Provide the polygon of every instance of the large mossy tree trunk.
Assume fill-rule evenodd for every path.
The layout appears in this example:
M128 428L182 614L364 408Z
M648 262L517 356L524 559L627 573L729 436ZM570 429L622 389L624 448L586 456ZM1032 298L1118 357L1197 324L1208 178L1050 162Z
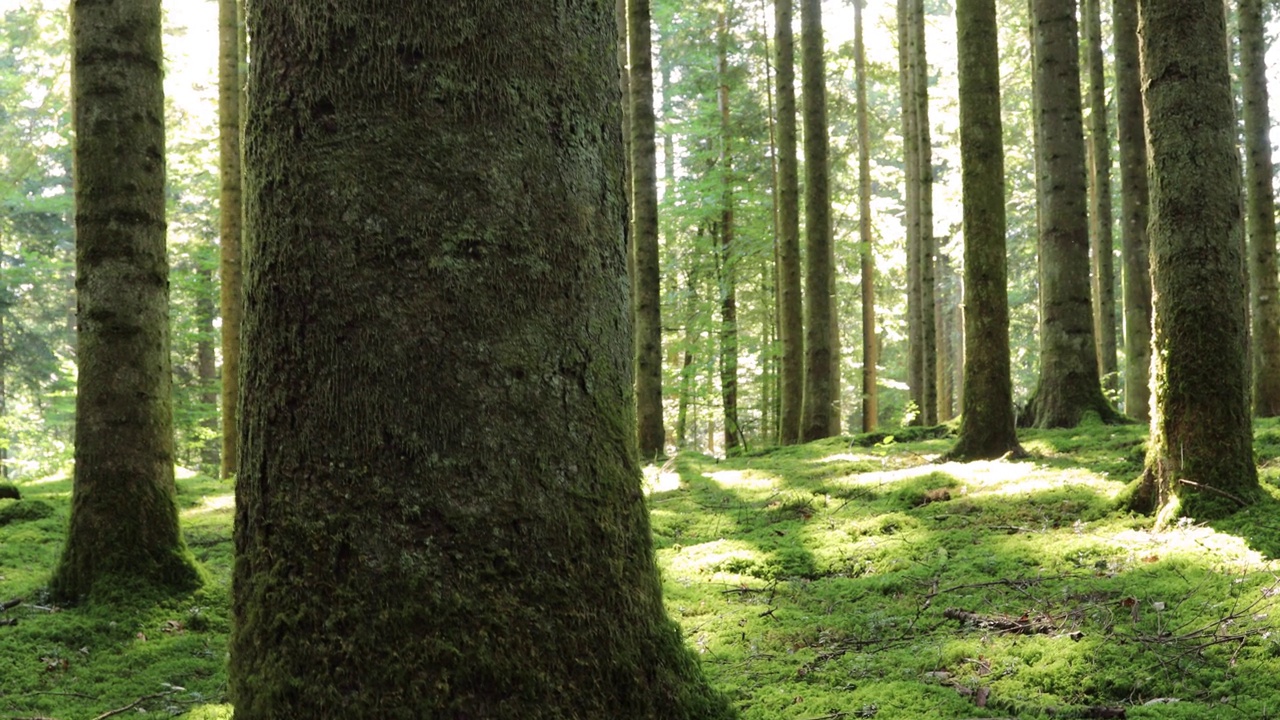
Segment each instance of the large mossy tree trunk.
M664 611L639 474L632 395L632 340L625 277L623 162L613 3L548 4L489 0L462 3L254 0L246 140L246 197L249 213L241 466L238 475L230 691L238 720L269 718L590 718L715 719L733 715L701 678L699 666Z
M795 88L795 51L793 29L793 6L791 0L775 0L775 45L777 72L778 216L780 335L782 345L780 443L784 445L799 442L804 390L804 364L805 360L799 222L799 189L797 152L798 136Z
M805 380L801 437L805 442L831 436L833 404L836 400L834 322L834 273L830 200L828 135L826 103L824 44L820 0L801 0L801 45L803 80L803 119L806 181L805 194L806 267L804 297L806 312L805 345Z
M859 142L859 240L862 328L862 353L861 396L862 432L873 432L877 426L879 409L877 384L879 352L876 329L874 246L871 219L871 191L869 114L867 108L867 80L865 47L863 37L863 7L866 0L854 0L855 34L854 42L857 115L856 119Z
M202 579L180 534L175 503L165 212L165 159L160 0L74 1L71 8L74 181L76 208L77 367L75 462L71 519L65 548L50 585L55 597L66 602L86 597L119 598L122 586L147 586L169 590L187 590Z
M1163 508L1170 499L1179 498L1181 513L1203 520L1225 515L1256 499L1260 492L1253 458L1247 358L1248 302L1240 198L1240 171L1230 76L1224 49L1226 38L1224 7L1220 0L1143 0L1140 5L1142 72L1150 155L1151 259L1154 296L1154 401L1146 469L1133 503L1141 509Z
M1111 172L1111 144L1107 114L1106 87L1101 19L1101 0L1084 0L1083 14L1086 42L1085 57L1088 76L1087 89L1089 112L1088 132L1089 190L1089 227L1091 254L1095 346L1101 378L1108 389L1115 389L1117 377L1117 338L1114 281L1114 250Z
M959 460L996 459L1008 453L1021 454L1015 429L1009 344L1004 158L1001 118L997 15L994 0L958 0L956 11L957 22L960 130L962 174L964 251L964 357L963 410L959 439L950 454Z
M642 459L651 460L665 453L665 434L663 425L661 296L656 156L656 122L653 104L653 75L650 0L628 0L628 36L630 67L630 106L632 209L632 241L634 248L635 388L638 448Z
M242 262L241 251L242 205L241 133L242 67L245 51L241 43L243 32L243 10L239 0L219 0L219 101L220 237L219 264L222 365L220 403L221 427L221 477L225 479L235 472L238 462L239 339L242 310Z
M1252 394L1254 414L1259 417L1274 417L1280 414L1280 278L1278 274L1273 173L1265 57L1267 48L1261 0L1239 0L1240 59L1244 104L1249 274L1251 286Z
M1150 416L1151 314L1152 301L1150 276L1148 230L1148 184L1146 172L1146 143L1141 92L1141 77L1137 30L1137 0L1113 0L1113 17L1115 40L1117 126L1121 198L1125 367L1124 372L1124 407L1126 415L1146 422Z
M1089 410L1108 423L1121 418L1108 404L1101 390L1094 336L1091 297L1087 196L1075 0L1032 0L1032 14L1037 125L1042 145L1040 177L1040 230L1041 343L1039 380L1030 405L1028 421L1039 428L1074 427Z

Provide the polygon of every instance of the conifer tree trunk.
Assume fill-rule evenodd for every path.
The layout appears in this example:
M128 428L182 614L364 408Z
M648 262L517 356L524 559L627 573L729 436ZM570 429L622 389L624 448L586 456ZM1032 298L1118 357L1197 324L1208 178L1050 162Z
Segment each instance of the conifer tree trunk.
M1146 144L1141 93L1141 78L1137 30L1137 0L1114 0L1112 13L1115 37L1117 127L1120 166L1125 360L1124 377L1125 415L1144 421L1150 418L1151 313L1152 305L1147 227L1148 221L1148 184L1146 170Z
M834 279L830 202L824 47L820 0L801 0L805 167L806 264L805 285L806 326L804 408L801 433L804 442L831 436L831 415L835 398L833 321Z
M642 459L650 460L664 453L665 435L663 427L659 243L656 167L656 123L653 105L653 82L651 40L650 0L628 0L628 36L630 67L630 107L633 201L633 235L635 263L635 383L638 446Z
M1116 388L1117 370L1116 317L1114 287L1114 241L1112 229L1111 143L1108 127L1101 22L1100 0L1084 0L1083 16L1085 25L1089 107L1090 111L1088 140L1089 178L1089 211L1095 344L1101 378L1108 388Z
M935 305L936 281L936 250L933 232L933 174L928 96L929 71L927 62L923 0L912 0L909 31L912 35L910 69L913 77L911 83L915 131L918 136L916 154L919 209L918 213L919 281L919 298L918 302L921 350L921 423L927 426L938 422L937 379L938 356Z
M1260 493L1253 456L1246 347L1248 332L1248 297L1242 235L1240 172L1230 75L1224 49L1227 36L1221 0L1143 0L1140 5L1142 72L1150 155L1151 257L1154 298L1154 404L1146 468L1134 505L1142 509L1162 508L1170 499L1179 498L1181 513L1201 520L1221 517L1256 499Z
M1091 305L1088 215L1075 0L1032 0L1035 59L1036 123L1042 140L1040 232L1041 344L1039 381L1031 403L1030 422L1039 428L1074 427L1086 411L1094 411L1107 423L1120 419L1101 393Z
M1251 285L1252 396L1254 416L1273 417L1280 415L1280 277L1278 273L1276 251L1275 203L1265 60L1266 42L1261 0L1239 0L1240 60L1244 100L1249 274Z
M212 292L215 286L213 270L201 270L200 275L204 285L196 299L196 316L203 336L197 343L197 373L200 390L199 397L202 412L207 408L218 408L220 396L217 391L219 376L213 343L210 338L215 331L214 323L215 307ZM211 468L219 466L219 448L208 440L201 442L200 463ZM211 415L200 423L212 432L219 431L219 418L215 415Z
M76 219L77 354L78 376L72 509L67 541L50 585L56 599L69 602L97 593L117 597L126 583L178 590L191 589L201 580L179 530L174 488L174 452L169 345L168 274L165 239L165 157L160 0L73 1L71 7L72 77Z
M778 226L780 331L782 348L780 444L787 445L799 442L805 382L804 367L805 359L799 226L799 195L797 145L798 141L795 78L792 0L775 0L775 39L777 91L778 198L777 205Z
M241 242L242 221L241 121L240 117L242 78L241 69L245 51L242 46L243 10L240 0L219 0L219 111L220 225L219 266L222 364L221 369L221 476L224 480L238 471L238 444L240 332L242 309L242 265Z
M720 257L719 270L721 313L720 340L720 372L722 404L724 415L724 438L726 454L732 454L741 446L742 438L738 417L738 391L737 274L736 247L734 243L733 166L730 144L730 114L728 78L728 15L722 9L718 16L717 61L719 81L717 92L720 122L720 147L719 168L721 179L721 211L719 225Z
M875 292L875 271L871 213L870 139L867 105L867 78L862 16L864 0L855 0L855 60L857 119L859 150L859 209L860 272L862 315L862 347L863 365L861 389L862 405L862 432L871 432L876 429L878 418L877 364L879 356L876 329Z
M627 203L627 212L629 221L626 228L627 246L627 272L633 316L632 321L635 325L636 299L635 235L632 230L634 191L632 176L633 158L630 97L630 79L628 33L629 27L627 0L615 0L615 20L618 36L617 46L620 86L623 100L622 105L622 123L624 156L625 160L623 168L623 186Z
M904 189L905 252L906 256L908 360L907 382L911 400L915 406L915 414L910 424L923 423L924 391L924 348L920 306L922 301L920 236L919 169L919 140L917 106L913 101L915 76L913 69L913 53L914 34L911 30L914 0L898 0L897 9L899 80L903 143Z
M230 692L238 720L297 718L407 720L423 718L631 718L709 720L733 715L709 689L663 608L636 455L624 239L623 151L612 3L473 2L254 0L246 155L249 216L241 472L238 478Z
M950 455L959 460L995 459L1011 452L1021 455L1014 424L1008 321L1004 159L1001 117L997 19L995 0L959 0L956 5L963 206L964 256L964 348L963 412L959 437Z

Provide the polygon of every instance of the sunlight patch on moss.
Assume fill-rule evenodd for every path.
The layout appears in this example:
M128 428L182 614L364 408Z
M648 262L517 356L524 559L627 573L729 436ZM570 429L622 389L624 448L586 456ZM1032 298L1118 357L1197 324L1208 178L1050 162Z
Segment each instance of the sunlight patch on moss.
M669 555L666 571L674 576L686 575L708 575L715 579L726 581L734 581L763 561L763 554L743 542L722 539L678 549Z
M885 456L868 453L846 453L848 452L828 455L812 461L818 463L847 462L876 462L884 465L886 460Z
M774 489L778 481L777 476L747 469L749 470L722 470L702 473L702 476L711 480L725 490L748 491L768 491Z
M234 493L228 493L214 496L204 496L199 504L191 508L182 511L180 515L184 518L188 518L200 515L234 509L235 497Z
M643 490L646 495L677 490L681 485L681 479L678 473L667 469L663 466L651 464L644 467L642 476Z

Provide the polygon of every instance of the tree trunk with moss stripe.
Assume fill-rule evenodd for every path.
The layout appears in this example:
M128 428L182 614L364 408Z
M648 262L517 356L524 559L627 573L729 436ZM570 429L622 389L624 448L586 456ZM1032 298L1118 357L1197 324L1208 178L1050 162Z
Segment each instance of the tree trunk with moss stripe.
M1151 210L1151 262L1154 291L1154 404L1146 470L1134 505L1151 510L1180 497L1182 513L1201 520L1223 516L1256 499L1260 494L1253 456L1248 367L1245 350L1248 336L1247 289L1243 252L1239 160L1229 72L1223 48L1226 40L1224 9L1220 0L1144 0L1140 5L1142 69L1147 125Z
M149 585L178 590L194 588L201 578L179 532L174 489L174 453L169 346L168 277L165 238L165 159L160 0L75 1L71 5L73 122L75 128L76 272L78 333L74 487L68 540L50 587L63 602L88 596L119 597L121 585Z
M241 472L238 478L230 689L238 720L265 718L598 718L709 719L730 717L664 611L637 462L624 234L623 159L613 3L550 4L489 0L464 3L256 0L249 6L253 42L246 133L246 197L249 213Z

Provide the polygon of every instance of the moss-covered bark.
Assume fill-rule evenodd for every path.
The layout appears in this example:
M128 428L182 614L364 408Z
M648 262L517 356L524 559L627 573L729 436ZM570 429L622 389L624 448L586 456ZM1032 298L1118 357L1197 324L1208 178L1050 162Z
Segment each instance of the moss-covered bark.
M792 0L775 0L775 40L777 73L778 215L780 334L782 349L780 393L781 398L780 443L786 445L799 441L804 389L804 339L799 222L799 193L797 147L797 112L795 92L795 53L793 29Z
M1027 418L1031 424L1043 428L1075 426L1087 411L1094 411L1105 421L1116 421L1121 418L1108 404L1101 390L1094 336L1091 297L1087 198L1075 0L1032 0L1032 13L1037 126L1042 144L1040 171L1040 245L1041 329L1040 375Z
M168 270L165 241L163 86L159 0L117 0L97 3L84 0L71 5L73 121L75 129L76 271L78 334L74 488L68 540L50 585L56 597L67 601L111 591L122 583L178 589L191 589L201 578L179 532L174 496L172 413L168 315Z
M862 365L861 389L862 432L871 432L876 429L879 411L877 381L877 367L879 352L876 331L875 290L875 271L871 217L870 137L867 103L867 78L862 13L865 0L855 0L855 35L854 44L856 84L857 126L859 142L859 216L860 270L862 325Z
M1100 374L1107 388L1117 388L1117 342L1114 282L1114 240L1112 228L1111 144L1107 114L1106 88L1101 19L1101 0L1084 0L1082 11L1086 40L1085 57L1088 76L1087 94L1090 114L1088 122L1089 228L1091 255L1095 345Z
M259 0L249 5L253 42L245 148L248 216L241 470L238 480L230 690L239 720L266 718L725 718L733 714L708 687L662 605L635 449L629 310L625 279L623 169L613 3L576 3L552 12L544 3L486 0L463 3Z
M1140 6L1142 71L1150 154L1151 256L1154 297L1154 404L1146 471L1136 500L1139 507L1156 508L1175 496L1181 499L1181 512L1199 518L1222 516L1257 498L1259 491L1253 456L1246 345L1248 336L1247 301L1240 207L1240 171L1229 72L1223 48L1226 41L1224 9L1220 0L1144 0Z
M805 346L805 379L801 439L807 441L831 436L831 414L835 397L833 325L834 275L831 223L824 48L820 0L801 0L801 45L803 80L803 118L806 180L805 187L805 224L806 240L804 301L806 310Z
M962 173L965 293L965 348L963 413L959 438L951 456L966 460L996 458L1010 452L1021 453L1014 422L1008 322L1004 157L1000 104L997 18L994 0L959 0L956 8L958 49L960 132Z
M1122 239L1125 366L1124 371L1124 411L1129 416L1146 422L1150 416L1151 296L1148 235L1148 186L1146 172L1146 144L1141 93L1140 68L1137 29L1137 0L1113 0L1113 17L1115 41L1117 127L1121 192L1121 226Z

